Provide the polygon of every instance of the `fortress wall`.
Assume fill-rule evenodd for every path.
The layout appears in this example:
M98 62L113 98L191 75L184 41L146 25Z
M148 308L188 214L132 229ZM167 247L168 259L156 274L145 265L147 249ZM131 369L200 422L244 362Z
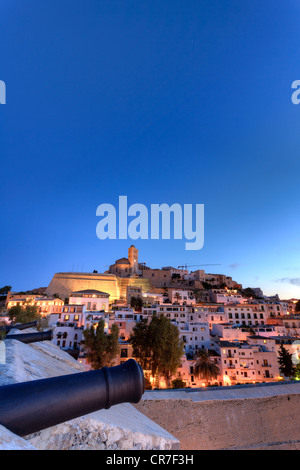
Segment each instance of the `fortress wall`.
M124 278L118 277L118 284L121 298L126 299L127 293L127 286L131 286L138 287L142 288L142 292L148 292L153 289L152 288L151 283L149 279L137 278Z
M55 273L49 285L46 290L46 295L52 295L56 293L63 299L69 296L70 293L76 291L90 289L94 289L111 294L109 300L112 301L119 298L119 288L117 278L115 275L108 274L88 273Z
M149 279L137 278L122 278L112 274L86 273L55 273L49 285L46 290L46 295L53 295L56 293L63 299L69 296L71 292L89 289L95 289L100 291L110 293L110 302L120 298L126 299L127 289L127 285L141 287L143 292L149 292L152 288L151 283Z
M134 407L165 429L180 441L180 448L184 450L243 449L295 449L300 450L300 394L293 394L269 396L260 398L224 399L201 401L193 401L193 399L144 399ZM147 393L143 396L147 398Z

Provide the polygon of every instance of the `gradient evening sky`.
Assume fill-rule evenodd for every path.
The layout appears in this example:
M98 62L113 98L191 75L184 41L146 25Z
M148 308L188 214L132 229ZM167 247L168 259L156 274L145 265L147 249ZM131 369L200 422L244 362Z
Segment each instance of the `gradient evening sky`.
M268 294L280 293L281 298L300 297L300 184L300 107L291 103L291 83L300 78L300 1L264 0L122 0L0 0L0 79L6 82L8 104L0 106L1 206L1 268L0 285L11 284L14 290L23 290L48 285L55 272L77 270L102 272L117 259L127 255L127 249L133 242L140 251L140 259L152 267L221 263L221 266L205 267L206 271L225 273L246 286L260 287ZM128 203L181 203L205 203L205 244L201 251L185 251L185 240L99 240L96 236L96 207L103 202L117 205L119 195L128 195Z

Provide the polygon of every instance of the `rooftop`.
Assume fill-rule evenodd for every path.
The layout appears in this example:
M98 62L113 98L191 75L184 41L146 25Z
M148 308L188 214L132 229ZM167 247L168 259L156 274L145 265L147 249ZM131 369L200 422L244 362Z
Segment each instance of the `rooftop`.
M70 297L73 297L77 295L97 295L102 296L104 295L108 297L110 296L110 294L97 290L92 289L89 289L85 290L75 291L70 294Z

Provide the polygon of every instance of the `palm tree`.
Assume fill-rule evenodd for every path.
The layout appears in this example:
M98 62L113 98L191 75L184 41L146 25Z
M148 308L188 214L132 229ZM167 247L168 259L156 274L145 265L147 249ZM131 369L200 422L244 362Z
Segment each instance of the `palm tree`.
M196 360L194 367L194 373L195 377L199 377L204 380L208 381L213 379L217 379L217 377L220 372L219 367L212 360L207 350L199 350L196 354L197 359Z

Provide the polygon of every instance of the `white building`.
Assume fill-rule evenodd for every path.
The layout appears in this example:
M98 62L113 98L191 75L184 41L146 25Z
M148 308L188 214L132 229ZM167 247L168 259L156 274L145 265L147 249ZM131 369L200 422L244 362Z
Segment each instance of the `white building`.
M194 293L192 290L176 289L169 289L169 296L172 303L177 303L177 304L190 306L196 304L196 301Z
M107 312L109 309L109 298L110 294L96 290L89 289L91 290L83 290L70 293L69 303L77 305L85 305L87 311L103 311Z
M268 314L265 310L259 309L261 310L253 310L252 305L246 304L240 305L234 304L236 305L224 305L224 311L227 318L227 322L234 324L247 326L256 325L265 325L267 322Z
M217 291L211 290L210 293L210 297L212 302L225 304L236 303L241 304L245 302L247 302L247 298L243 297L241 294L232 292L221 291Z

